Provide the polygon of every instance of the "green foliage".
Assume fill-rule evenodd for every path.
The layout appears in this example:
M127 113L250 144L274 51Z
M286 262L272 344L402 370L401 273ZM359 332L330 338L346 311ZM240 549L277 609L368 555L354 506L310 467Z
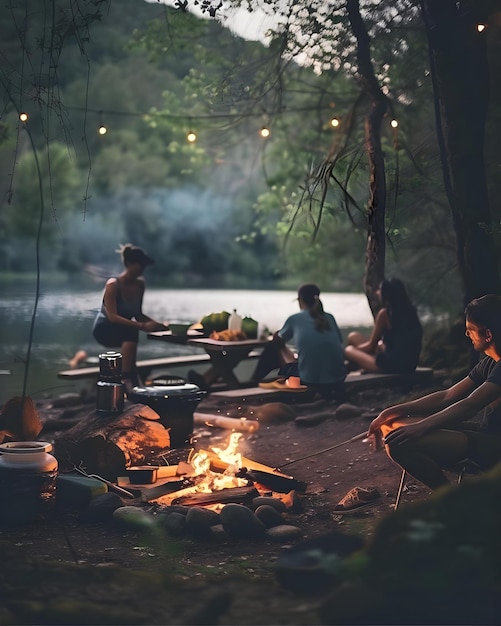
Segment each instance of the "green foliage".
M295 3L291 10L309 18L303 32L320 43L311 55L312 67L299 66L290 60L300 47L291 34L277 36L268 46L238 39L217 23L159 5L127 0L97 4L79 0L82 18L73 32L63 32L66 21L58 21L57 78L54 106L33 107L29 125L43 162L47 141L69 142L67 172L60 161L53 181L44 174L44 198L48 206L46 242L54 241L53 262L74 272L85 263L106 263L119 242L134 241L164 260L152 276L167 283L208 280L210 284L295 285L302 279L317 280L325 289L360 290L364 268L368 168L363 153L363 118L367 106L354 75L354 50L342 9L336 5L319 17L317 10L322 3ZM385 2L368 16L374 62L399 121L398 137L388 124L382 130L388 171L388 272L413 282L413 295L433 306L457 301L454 238L439 172L424 35L410 2L400 2L401 15L389 24L384 18ZM0 243L0 265L12 257L12 240L25 242L16 248L28 255L36 228L37 187L27 173L28 142L17 144L19 168L11 168L18 122L13 112L4 118L0 144L1 221L9 227ZM15 1L13 14L3 8L2 49L17 68L28 49L41 59L51 45L42 38L44 12L32 16L23 53L12 17L24 16L24 3ZM15 181L13 203L26 202L26 209L14 217L9 207L11 180ZM43 95L48 83L41 75L32 93ZM188 145L185 134L190 130L197 132L198 142ZM264 124L272 129L266 142L257 133ZM4 75L3 90L12 94L13 82ZM101 122L109 128L103 137L95 130ZM333 114L342 122L337 129L329 125ZM68 5L60 0L55 13Z

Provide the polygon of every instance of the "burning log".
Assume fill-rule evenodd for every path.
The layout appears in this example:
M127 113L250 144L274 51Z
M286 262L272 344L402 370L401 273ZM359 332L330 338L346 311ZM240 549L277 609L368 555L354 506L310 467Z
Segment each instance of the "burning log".
M244 504L253 500L254 498L259 496L259 493L254 486L246 486L242 487L237 487L221 489L210 493L195 493L175 498L171 504L187 506L202 506L214 504L226 504L231 503Z
M158 414L149 407L141 404L128 406L120 415L99 416L93 412L55 441L54 454L58 460L60 469L64 470L79 466L84 468L88 473L94 473L115 482L118 476L124 476L126 468L132 465L144 465L154 456L160 454L171 446L169 432L160 422Z
M297 480L290 476L277 474L272 471L268 472L257 470L248 470L247 468L243 468L237 475L246 478L267 488L279 493L288 493L292 491L306 491L307 484Z
M242 469L238 475L258 483L274 491L282 493L288 493L291 491L297 491L304 492L307 486L304 482L298 481L292 477L266 465L257 462L242 456L241 459ZM204 450L210 461L211 469L216 470L226 470L230 464L227 463L211 450Z

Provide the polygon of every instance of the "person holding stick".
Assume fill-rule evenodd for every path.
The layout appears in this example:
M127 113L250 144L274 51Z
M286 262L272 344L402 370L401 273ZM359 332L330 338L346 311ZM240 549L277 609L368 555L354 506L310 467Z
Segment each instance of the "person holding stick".
M421 398L384 409L370 425L367 436L382 434L387 455L417 480L434 490L450 484L443 470L453 467L467 459L473 462L482 470L488 470L501 461L501 296L490 294L470 301L465 310L465 333L476 351L485 355L466 377L459 382L447 389L429 394ZM482 411L483 415L479 430L461 424L466 420L477 415Z

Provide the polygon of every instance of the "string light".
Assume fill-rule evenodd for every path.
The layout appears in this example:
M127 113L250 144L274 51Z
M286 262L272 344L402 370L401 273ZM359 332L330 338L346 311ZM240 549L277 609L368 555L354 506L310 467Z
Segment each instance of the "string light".
M187 133L186 138L189 143L193 143L196 142L197 138L197 136L195 132L191 130Z
M392 127L396 129L399 125L398 121L396 119L392 119L390 123Z
M101 109L99 112L100 123L98 129L98 134L102 136L106 134L107 132L107 128L103 122L103 113Z
M477 24L477 30L479 33L482 32L487 28L486 24L480 23L481 24Z
M330 121L330 125L334 128L335 128L339 127L340 123L340 121L338 117L333 117Z
M269 137L271 133L270 129L268 127L264 126L263 126L260 131L260 136L265 139Z
M21 112L19 115L19 120L24 123L28 121L29 117L29 115L25 112Z

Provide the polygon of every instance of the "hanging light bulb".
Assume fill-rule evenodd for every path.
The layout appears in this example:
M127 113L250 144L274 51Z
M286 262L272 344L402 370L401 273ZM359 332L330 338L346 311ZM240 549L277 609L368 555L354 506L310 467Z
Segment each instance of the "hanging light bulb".
M334 128L335 128L339 127L340 123L340 121L338 117L333 117L330 121L330 125Z
M101 111L99 111L99 119L98 134L102 136L106 134L107 132L107 128L103 122L103 112Z
M396 119L392 119L390 123L392 127L393 128L397 128L399 125L398 121Z
M29 117L29 115L25 112L21 112L19 115L19 120L24 123L28 121Z
M263 126L260 131L260 136L265 139L269 137L271 133L270 129L266 126Z
M196 142L197 138L197 136L195 132L191 130L187 132L186 138L189 143L193 143Z

